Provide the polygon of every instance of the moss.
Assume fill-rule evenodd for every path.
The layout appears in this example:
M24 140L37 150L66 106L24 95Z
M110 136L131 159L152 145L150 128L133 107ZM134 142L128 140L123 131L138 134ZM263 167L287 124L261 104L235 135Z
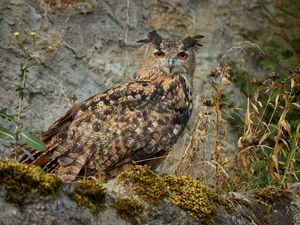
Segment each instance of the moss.
M63 183L58 177L49 174L45 174L39 167L32 165L28 165L5 159L0 159L0 185L5 187L7 191L6 198L7 201L13 201L17 200L17 196L26 197L29 193L34 192L44 197L48 196L52 196L57 197L62 189Z
M268 186L262 190L256 191L253 192L256 202L262 205L267 208L269 212L272 211L274 203L277 202L285 198L282 197L286 197L288 199L290 198L289 194L291 193L282 189L270 186Z
M128 171L122 173L118 176L118 180L124 181L126 183L132 183L132 191L134 192L147 201L156 205L162 200L170 198L172 203L178 206L183 210L187 212L187 214L196 220L199 224L208 225L214 224L212 216L217 214L217 209L212 204L213 201L217 201L217 194L209 190L204 184L189 176L184 176L178 177L169 175L165 176L156 174L147 166L143 166L135 165Z
M152 171L150 169L148 166L134 165L136 166L132 166L130 170L122 173L116 178L120 181L124 181L126 183L132 183L133 185L132 191L147 201L157 206L162 199L169 197L169 193L165 185L164 180L161 176L156 174Z
M88 208L95 215L96 215L101 211L105 209L106 209L105 202L106 190L104 186L99 182L94 180L86 181L79 180L76 183L75 189L70 193L69 192L69 197L77 203L78 207L84 208Z
M227 211L226 212L230 214L236 211L236 207L234 203L235 201L233 194L232 196L227 196L227 195L225 196L218 196L218 198L219 199L215 200L215 202L220 205L224 207L223 208Z
M111 207L115 208L117 212L118 215L124 220L134 225L136 225L139 223L138 222L137 218L141 218L140 217L143 212L145 208L145 206L140 202L139 201L126 198L118 198L118 203L116 204L111 205Z
M178 177L174 176L166 176L165 179L166 184L169 186L170 190L176 193L171 196L172 203L178 206L198 222L199 224L208 225L214 224L213 218L212 216L217 214L217 209L212 205L212 201L217 199L217 195L208 189L204 184L193 178L189 176L182 176Z

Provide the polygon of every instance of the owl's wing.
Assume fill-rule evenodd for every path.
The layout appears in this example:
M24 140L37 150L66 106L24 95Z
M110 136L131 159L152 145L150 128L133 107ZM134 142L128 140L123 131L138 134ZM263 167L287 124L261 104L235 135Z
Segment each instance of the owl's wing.
M161 85L154 85L147 81L132 81L110 89L104 92L94 96L81 103L74 108L69 110L65 115L52 125L48 131L42 137L49 149L45 152L40 154L33 163L42 166L47 172L56 172L63 180L68 181L74 180L83 167L101 172L106 172L114 169L133 161L140 161L159 156L168 149L177 141L177 134L181 128L179 125L174 126L174 122L169 120L174 117L174 112L171 106L175 104L176 99L165 99L167 94Z
M67 111L65 115L60 118L48 128L48 131L44 132L41 137L42 141L48 143L55 134L59 133L67 126L68 126L73 119L74 114L81 108L84 103L85 102L81 102L73 107Z

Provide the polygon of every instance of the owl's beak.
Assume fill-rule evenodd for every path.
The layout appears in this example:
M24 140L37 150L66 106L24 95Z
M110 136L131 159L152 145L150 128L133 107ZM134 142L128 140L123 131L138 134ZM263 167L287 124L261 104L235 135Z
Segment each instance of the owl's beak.
M174 59L172 58L170 58L168 59L170 72L171 73L174 67Z

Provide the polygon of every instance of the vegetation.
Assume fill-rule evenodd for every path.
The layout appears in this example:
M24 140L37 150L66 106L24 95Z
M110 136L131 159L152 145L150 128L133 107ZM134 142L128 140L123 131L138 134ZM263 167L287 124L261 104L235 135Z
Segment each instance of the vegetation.
M158 175L157 175L146 166L135 166L127 172L123 173L120 174L117 179L124 182L125 184L130 183L134 184L132 191L141 196L147 201L155 205L158 205L164 198L169 197L169 193L165 186L163 179Z
M105 188L100 182L92 180L85 181L81 180L80 180L76 182L76 184L75 188L70 194L69 192L69 197L77 203L78 207L84 208L88 208L94 215L98 215L99 212L104 210L106 209L105 202L106 190Z
M132 224L132 225L136 225L140 223L138 223L138 218L140 218L145 208L145 206L140 202L139 201L127 198L118 198L118 203L114 204L111 205L111 207L116 209L118 215L124 220Z
M166 176L165 181L171 191L173 192L171 196L171 202L179 207L183 210L189 215L201 224L205 225L214 224L212 216L217 215L217 211L216 207L211 203L217 200L217 193L213 192L203 183L189 176Z
M6 196L6 200L10 202L14 202L25 197L30 193L36 193L44 197L49 196L53 196L58 197L63 185L63 183L59 178L49 174L45 174L40 168L33 165L28 165L15 162L5 159L0 159L0 186L4 186L7 191Z
M25 128L24 128L22 124L21 117L28 111L35 107L36 103L33 103L27 107L23 107L24 99L26 95L26 84L30 71L39 69L40 65L39 63L44 56L52 50L52 46L46 46L41 52L37 47L36 42L38 38L38 33L35 31L28 31L20 22L19 24L23 29L23 33L17 32L14 33L16 40L12 41L10 47L17 52L21 49L21 54L23 54L25 58L24 62L20 64L19 83L16 88L16 92L18 97L18 103L17 112L14 114L10 114L7 112L7 108L0 109L0 117L9 121L14 124L16 130L12 131L5 127L0 126L0 138L5 138L10 139L15 141L16 147L19 147L21 143L26 143L30 148L42 151L46 150L46 145L38 138ZM32 157L30 153L25 148L21 148L25 153ZM23 36L22 41L18 38L21 34ZM43 22L42 20L41 25L42 27Z
M118 181L122 181L126 184L130 183L132 186L131 191L135 193L149 203L157 205L161 202L169 201L173 204L178 206L194 219L200 223L198 224L209 225L214 224L212 215L213 216L217 214L217 209L212 203L217 200L217 194L213 192L203 183L189 176L179 176L155 174L147 165L143 166L135 165L128 171L121 173L118 177ZM128 209L128 206L123 208L124 209ZM124 211L128 214L128 210Z
M300 86L300 69L291 70L287 70L287 75L283 81L279 81L279 76L274 73L270 73L265 80L258 80L254 79L250 84L255 86L256 90L253 94L253 98L247 97L243 94L246 104L245 110L236 112L237 108L232 109L225 107L227 103L226 98L225 90L231 83L232 69L226 63L221 62L215 71L210 74L216 82L211 83L214 90L211 100L203 101L206 109L212 108L215 113L215 120L208 121L206 112L200 112L197 123L184 156L174 170L173 174L178 174L188 170L188 173L196 173L192 170L199 170L201 173L199 177L212 187L219 190L240 190L262 188L271 185L275 185L279 187L286 188L300 179L300 154L299 150L300 140L299 110L300 106L298 98ZM227 144L226 136L227 132L225 124L228 120L235 125L238 132L237 148L234 152L226 149ZM208 124L215 127L215 145L210 158L202 144L211 135ZM196 162L196 168L194 163L194 157L202 150L202 157L200 162ZM231 110L232 116L227 112Z
M220 192L260 189L269 186L273 186L285 189L300 179L300 116L300 55L299 34L291 32L291 27L286 27L284 23L279 22L281 18L299 20L298 14L294 14L294 2L289 0L290 4L281 3L277 5L280 14L272 14L268 7L268 3L262 1L252 10L261 10L262 15L271 23L278 28L279 33L275 35L279 37L286 43L281 45L274 40L262 43L261 48L252 41L256 39L244 31L240 33L247 41L240 43L228 50L215 70L210 73L212 79L211 84L213 91L210 99L204 100L195 124L190 141L181 160L174 169L173 174L191 174L203 181L212 188ZM247 72L245 68L245 60L224 62L226 56L237 49L245 53L249 51L259 56L259 62L263 68L264 74ZM238 87L238 91L242 95L243 102L237 106L229 97L233 95L232 86ZM237 133L235 150L228 138L228 121L232 126L232 130ZM215 139L213 149L207 149L206 143L213 138ZM246 51L244 46L251 46ZM260 70L258 65L255 71Z

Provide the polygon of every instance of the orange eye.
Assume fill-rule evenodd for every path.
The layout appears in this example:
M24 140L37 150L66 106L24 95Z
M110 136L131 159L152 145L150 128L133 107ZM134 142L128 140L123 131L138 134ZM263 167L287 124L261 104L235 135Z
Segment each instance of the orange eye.
M165 54L164 52L160 51L156 52L154 54L156 58L163 58Z
M188 54L184 52L179 52L181 53L177 53L179 54L177 55L179 59L184 60L188 58Z

